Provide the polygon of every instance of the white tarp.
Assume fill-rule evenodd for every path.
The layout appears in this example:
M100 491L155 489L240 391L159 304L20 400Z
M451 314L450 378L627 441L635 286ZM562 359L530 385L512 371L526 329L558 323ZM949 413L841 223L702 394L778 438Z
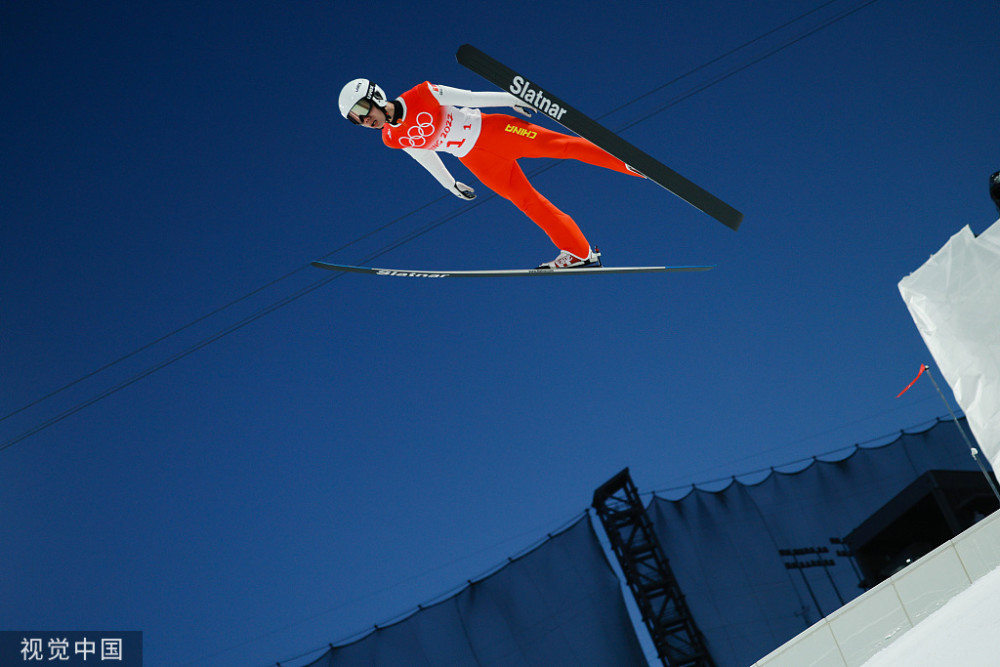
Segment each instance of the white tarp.
M995 469L1000 469L1000 219L977 238L967 226L952 237L948 243L915 272L900 281L899 289L922 337L954 394L980 447Z

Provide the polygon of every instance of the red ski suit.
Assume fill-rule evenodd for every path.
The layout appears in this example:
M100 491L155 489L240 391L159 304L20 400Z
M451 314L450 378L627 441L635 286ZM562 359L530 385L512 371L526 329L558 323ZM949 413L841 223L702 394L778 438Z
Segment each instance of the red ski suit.
M590 244L574 220L532 187L517 162L522 157L572 159L638 176L621 161L583 138L561 134L511 116L496 114L481 114L477 109L445 104L438 101L449 99L492 102L482 106L511 106L521 102L506 93L470 93L424 82L403 94L396 102L402 104L401 118L397 124L383 126L383 141L387 146L404 149L424 166L447 188L454 187L454 180L433 152L448 152L453 154L487 187L509 200L545 231L557 247L581 258L589 256Z

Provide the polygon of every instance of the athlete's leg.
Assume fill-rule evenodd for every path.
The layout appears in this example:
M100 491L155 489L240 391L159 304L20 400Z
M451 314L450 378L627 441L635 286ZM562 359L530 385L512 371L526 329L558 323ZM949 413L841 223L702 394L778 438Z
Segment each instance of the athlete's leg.
M640 176L637 172L630 170L625 163L587 140L580 137L558 133L511 116L486 114L483 117L483 127L477 146L484 144L492 151L517 159L521 157L571 159L632 175Z
M573 219L559 209L533 188L516 161L480 149L478 143L476 148L460 160L487 187L510 201L541 228L558 248L585 260L590 254L590 244Z

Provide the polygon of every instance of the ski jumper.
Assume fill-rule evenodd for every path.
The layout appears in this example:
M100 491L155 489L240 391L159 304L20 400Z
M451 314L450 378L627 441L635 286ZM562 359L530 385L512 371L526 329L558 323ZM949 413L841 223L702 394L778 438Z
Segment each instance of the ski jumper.
M583 138L561 134L507 115L481 113L477 106L526 106L509 93L497 92L476 93L423 82L394 101L403 108L396 112L396 124L385 124L382 130L383 141L389 147L402 149L421 164L447 189L454 188L456 182L435 153L442 152L454 154L487 187L510 201L540 227L558 248L583 259L589 257L590 245L574 220L534 189L516 161L521 157L571 159L638 176L623 162Z

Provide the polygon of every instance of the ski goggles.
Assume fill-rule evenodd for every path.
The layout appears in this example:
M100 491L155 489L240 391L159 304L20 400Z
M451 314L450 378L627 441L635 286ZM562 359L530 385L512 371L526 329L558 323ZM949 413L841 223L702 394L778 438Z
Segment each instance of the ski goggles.
M370 99L365 98L354 104L348 113L348 119L355 124L361 124L364 122L371 110L372 102Z

